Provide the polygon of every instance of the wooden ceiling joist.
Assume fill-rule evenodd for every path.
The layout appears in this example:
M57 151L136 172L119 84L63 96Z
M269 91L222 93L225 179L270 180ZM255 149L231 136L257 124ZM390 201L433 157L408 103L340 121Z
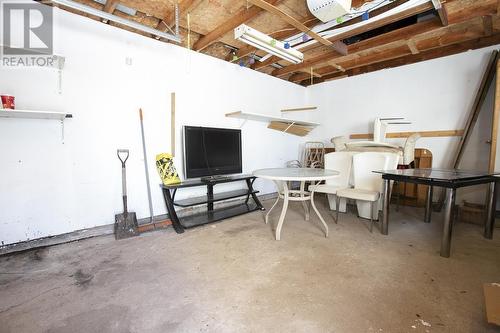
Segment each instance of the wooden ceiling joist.
M224 35L240 25L254 18L265 10L258 6L253 6L248 9L244 8L236 14L230 19L225 21L224 23L220 25L200 39L192 46L195 51L200 51L214 42ZM267 0L268 5L274 5L280 2L282 0Z
M448 24L448 19L446 10L443 6L441 2L441 0L432 0L432 2L436 11L437 11L443 26L447 26Z
M360 34L386 25L427 11L433 8L433 4L426 3L421 5L408 9L394 15L373 22L345 32L330 39L339 40L355 36ZM271 75L280 76L293 72L305 67L310 67L329 60L336 55L330 52L311 59L307 60L300 64L288 66L273 71Z
M424 45L420 45L414 40L415 36L442 29L447 29L435 20L431 21L422 22L403 28L350 45L349 50L350 55L358 52L362 50L367 50L400 40L412 40L412 43L416 43L413 49L407 45L408 50L414 53L422 48L429 49ZM454 0L456 1L446 3L444 8L446 8L450 24L463 22L478 17L477 13L488 15L492 15L496 13L495 1L491 0L479 0L472 2L468 0ZM303 68L316 67L331 60L339 61L339 57L329 53L325 53L309 59L300 64L288 66L273 71L271 75L282 76L292 72L297 72ZM318 73L323 74L319 68ZM436 37L442 39L447 37ZM460 2L461 6L456 5ZM446 32L451 30L443 30ZM399 55L404 56L405 54Z
M104 12L112 14L115 10L119 2L118 0L108 0L104 6L103 9ZM103 19L101 20L103 23L107 23L108 21L107 19Z
M157 30L163 31L169 29L175 25L175 8L173 8L165 14L156 27ZM203 0L179 0L178 5L179 15L183 15L188 13L193 10L199 5L200 5Z
M416 55L411 54L406 56L388 60L383 60L379 62L347 70L345 73L335 73L324 75L319 80L318 78L316 83L337 79L340 76L354 76L368 73L384 69L398 67L424 61L452 55L467 51L495 45L500 43L500 34L496 34L491 36L479 38L459 43L453 44L443 47L421 52ZM300 84L305 85L309 85L309 80L305 77Z
M320 43L326 46L332 46L333 44L332 42L322 37L318 34L314 32L309 28L293 17L286 13L281 10L275 6L263 0L247 0L252 4L261 8L277 16L298 30L306 34Z

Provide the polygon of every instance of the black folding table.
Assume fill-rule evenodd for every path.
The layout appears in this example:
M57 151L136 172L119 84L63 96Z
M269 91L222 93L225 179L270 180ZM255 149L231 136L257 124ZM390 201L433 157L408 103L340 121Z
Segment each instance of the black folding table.
M430 222L431 218L433 187L442 187L446 189L445 203L444 207L445 211L440 255L443 257L450 257L450 249L454 209L456 194L458 188L482 184L490 184L488 189L486 206L487 210L484 233L484 237L492 240L495 221L496 205L496 200L498 189L497 182L498 178L493 174L476 171L468 171L449 169L404 169L400 170L395 170L373 171L381 174L384 181L384 198L382 228L382 234L387 235L388 233L390 196L390 181L404 182L417 184L428 185L424 222Z

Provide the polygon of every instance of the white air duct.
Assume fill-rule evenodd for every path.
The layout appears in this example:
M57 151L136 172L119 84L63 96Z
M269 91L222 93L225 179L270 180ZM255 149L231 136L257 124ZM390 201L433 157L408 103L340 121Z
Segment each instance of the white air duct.
M328 22L336 19L350 12L351 4L351 0L307 0L307 4L309 9L311 13L323 22Z

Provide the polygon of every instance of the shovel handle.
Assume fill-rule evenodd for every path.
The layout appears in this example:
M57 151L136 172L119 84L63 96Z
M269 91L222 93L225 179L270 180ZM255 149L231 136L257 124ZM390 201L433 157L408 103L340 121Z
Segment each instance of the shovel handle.
M117 155L122 164L122 168L125 168L125 164L129 157L129 150L127 149L117 149ZM121 154L125 154L125 156L123 159L121 155Z
M117 151L117 155L122 165L122 196L124 209L124 213L127 214L128 212L127 201L127 197L126 176L126 169L125 164L129 157L129 150L127 149L118 149ZM125 158L122 158L121 154L125 154Z

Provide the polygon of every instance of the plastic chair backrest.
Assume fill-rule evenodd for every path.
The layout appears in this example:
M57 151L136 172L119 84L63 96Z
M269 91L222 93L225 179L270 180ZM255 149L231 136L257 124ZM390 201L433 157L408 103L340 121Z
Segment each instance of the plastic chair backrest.
M399 155L394 153L381 153L386 156L386 162L384 168L384 170L396 170L398 166L399 162Z
M389 157L387 153L369 152L363 152L365 153L360 153L353 156L354 184L354 189L359 189L375 191L380 191L383 181L381 175L373 172L373 171L384 170Z
M328 169L337 171L340 173L339 177L334 178L326 181L326 184L331 185L337 186L343 188L349 187L349 182L352 166L352 157L354 154L350 152L335 152L326 154L324 158L325 162L325 169Z
M421 135L418 133L414 133L408 137L405 143L403 155L403 164L406 165L411 165L409 164L415 160L415 158L414 153L417 140L421 138Z

